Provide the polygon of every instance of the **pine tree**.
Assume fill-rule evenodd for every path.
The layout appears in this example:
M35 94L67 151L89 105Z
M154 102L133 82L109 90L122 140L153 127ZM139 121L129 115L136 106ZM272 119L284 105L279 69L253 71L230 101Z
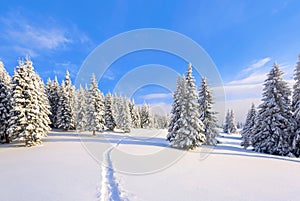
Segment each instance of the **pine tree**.
M282 78L283 73L276 62L273 66L264 84L262 103L259 106L259 110L257 116L256 124L253 138L252 139L252 144L255 151L278 155L289 155L291 150L290 149L290 140L293 123L291 118L290 101L289 96L292 94L286 82Z
M9 117L9 112L11 109L10 100L11 92L10 83L11 79L7 72L6 71L2 62L1 60L0 63L0 142L3 143L8 143L10 142L9 135L7 131L9 126L9 121L10 115Z
M295 83L293 87L292 107L293 118L295 123L295 129L293 137L293 152L298 158L300 155L300 53L298 57L299 58L294 73L294 77Z
M215 146L217 143L216 137L218 136L217 125L216 112L212 111L213 98L210 90L207 84L206 78L202 78L201 89L200 87L199 94L199 101L198 99L199 107L200 119L203 123L204 127L204 132L206 137L206 141L205 144Z
M231 115L229 110L227 110L227 111L224 124L223 125L223 132L226 133L230 133L230 120L231 116L230 118Z
M140 113L141 124L141 128L149 128L150 126L151 121L150 118L151 118L150 115L150 110L149 106L145 103L144 103L141 108Z
M52 123L52 125L53 127L58 128L57 123L57 118L58 108L60 96L60 87L56 75L51 85L51 103L50 101L51 111L50 119Z
M105 121L104 117L105 113L104 96L100 91L98 87L96 79L94 75L92 75L91 80L91 85L90 87L89 94L87 102L87 114L88 130L93 132L93 135L96 135L96 131L101 132L104 130L105 125Z
M59 97L57 113L57 127L63 129L67 131L71 129L74 129L75 125L75 123L72 111L72 105L71 100L70 100L66 90L65 82L63 79L61 86L60 85Z
M113 116L115 120L116 124L116 128L118 129L122 129L123 121L123 110L122 97L115 94L113 97Z
M171 142L174 138L174 132L175 132L179 129L178 127L174 128L176 123L180 117L181 105L183 100L182 99L182 83L181 78L182 77L178 76L176 84L176 90L174 91L173 98L173 102L171 112L171 118L168 127L168 131L167 140Z
M80 131L84 131L86 127L87 123L86 114L86 95L84 90L82 86L80 84L79 90L78 90L75 92L76 96L75 101L76 121L76 130Z
M238 132L237 129L235 118L234 112L232 109L230 113L229 124L229 133L236 133Z
M44 87L38 75L34 72L32 62L27 58L25 62L20 62L12 78L12 89L11 104L12 108L10 112L9 128L8 131L11 139L16 140L25 141L26 146L30 146L42 143L41 142L41 139L46 136L46 133L49 129L47 123L49 123L48 114L50 113L48 109L46 94L44 90Z
M123 101L123 122L122 129L125 133L129 133L131 130L131 117L129 107L129 100L126 98L124 98Z
M108 93L105 98L105 125L108 129L113 131L116 126L115 119L114 119L112 110L113 110L112 102L112 98L110 93Z
M73 122L75 122L75 111L74 113L75 103L74 96L75 88L72 84L70 77L70 73L67 71L66 70L65 81L65 92L70 102L71 106L70 115L72 123ZM69 128L70 129L75 129L75 123L71 125L74 126Z
M37 73L35 73L34 80L35 87L37 90L37 99L39 111L38 115L39 123L39 127L36 128L37 132L40 133L41 136L45 137L47 136L46 133L50 130L51 130L50 126L51 122L49 118L50 113L51 114L49 101L47 96L44 83L40 77Z
M135 128L140 128L141 126L140 127L140 122L141 122L139 113L138 109L135 104L133 99L132 102L129 102L129 109L131 117L132 123L132 127Z
M199 114L198 110L199 106L197 100L198 100L195 83L192 73L192 67L189 63L184 81L182 81L182 88L183 88L182 92L183 100L181 105L180 114L180 119L176 123L179 128L174 134L174 139L170 144L174 147L190 150L188 149L193 149L199 146L204 143L206 139L205 136L202 122L199 118Z
M255 128L256 114L256 108L254 104L252 103L251 109L248 112L244 126L242 131L241 132L242 136L242 140L241 145L242 146L246 149L251 145L251 140L254 128Z

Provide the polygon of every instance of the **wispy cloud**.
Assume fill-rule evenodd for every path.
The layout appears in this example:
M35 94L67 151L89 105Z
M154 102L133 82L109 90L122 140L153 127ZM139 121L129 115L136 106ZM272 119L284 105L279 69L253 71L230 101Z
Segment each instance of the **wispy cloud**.
M38 52L45 50L63 50L69 45L76 43L86 43L90 41L89 37L84 33L80 32L75 26L65 26L60 24L53 19L48 17L43 17L41 21L39 18L33 19L29 17L18 11L5 13L0 18L0 26L2 27L2 31L0 33L0 38L13 48L12 49L18 52L34 57L38 55L37 51Z
M265 66L265 64L269 62L270 60L271 62L271 58L270 57L266 57L266 58L261 59L252 64L248 67L243 70L242 72L245 73L255 70L264 66Z
M152 94L148 94L143 96L142 98L146 100L153 99L158 99L171 98L173 96L172 93L154 93Z

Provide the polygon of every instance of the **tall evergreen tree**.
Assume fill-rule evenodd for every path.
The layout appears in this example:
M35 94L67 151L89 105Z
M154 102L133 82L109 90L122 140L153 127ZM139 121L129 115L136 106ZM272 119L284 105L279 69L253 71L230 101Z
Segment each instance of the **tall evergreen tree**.
M72 104L67 93L66 88L65 82L63 79L61 86L60 85L59 97L57 113L57 120L56 125L57 123L57 128L60 128L66 130L74 129L75 127L75 123L72 111Z
M290 143L291 131L293 130L293 126L291 110L290 105L291 107L289 96L292 94L286 82L282 78L283 73L280 69L277 63L274 63L273 67L269 73L264 85L262 102L259 106L258 117L256 123L254 135L252 139L252 144L255 151L278 155L286 155L290 154Z
M75 92L76 96L75 101L76 121L76 130L80 131L84 131L86 127L87 123L86 114L86 98L87 98L84 90L82 86L80 84L79 90L78 90Z
M231 116L230 118L231 115L229 110L228 109L225 117L225 121L223 125L223 132L226 133L230 133L230 120Z
M111 107L113 107L112 102L112 98L110 93L108 93L105 98L105 125L108 129L113 131L116 126L115 120L113 116L113 111L112 113L113 108Z
M96 79L94 75L92 75L91 80L91 84L89 92L89 94L87 102L87 114L88 130L93 132L93 135L96 135L96 131L101 132L104 130L105 122L104 116L105 114L104 95L100 92Z
M25 62L20 62L12 78L12 89L11 104L12 108L10 112L9 128L8 131L11 139L25 141L26 146L30 146L40 144L43 137L46 136L46 133L50 128L47 126L49 110L47 110L46 95L44 89L38 76L35 72L31 61L27 58Z
M229 130L230 128L229 133L236 133L238 132L236 123L235 118L234 111L232 110L231 109L230 114L229 128Z
M256 108L254 104L252 103L251 109L248 112L244 126L242 132L241 130L242 138L241 147L242 145L245 149L251 145L251 140L254 128L255 128L256 114Z
M125 133L129 133L131 130L131 117L129 107L129 100L126 98L124 98L123 101L123 122L122 129Z
M133 102L129 102L129 109L131 117L132 123L132 127L134 128L138 128L142 127L140 125L141 120L140 119L140 115L137 107L134 102L134 100L131 101Z
M179 128L174 134L174 139L171 143L171 146L180 148L190 150L188 149L193 149L199 146L204 143L206 139L205 136L202 122L199 118L198 105L197 99L198 100L194 78L192 74L192 67L189 63L184 81L182 83L183 92L182 93L183 99L180 112L181 116L176 123Z
M141 128L149 128L150 126L151 121L150 110L149 106L145 103L144 103L141 108L140 113L141 124Z
M1 60L0 63L0 142L3 143L8 143L10 142L9 135L7 131L9 126L9 118L10 118L9 114L11 107L10 102L11 90L10 83L11 79L4 67L4 65Z
M176 84L176 90L174 91L173 98L173 102L171 112L171 116L168 128L168 131L167 140L171 142L174 138L174 134L179 128L180 127L175 127L175 125L179 118L180 118L181 106L183 100L182 99L182 83L181 78L182 77L178 76Z
M71 109L70 113L72 120L70 121L75 122L75 101L74 97L75 88L72 84L69 71L66 71L65 80L65 92L68 97L69 100L71 105ZM72 125L74 126L69 129L75 129L75 123Z
M293 144L293 153L297 156L299 157L300 155L300 53L298 57L299 58L294 71L294 77L295 83L293 87L292 107L293 118L295 123L295 130L294 132L292 146Z
M217 143L216 137L218 136L217 125L217 123L216 112L212 111L212 109L213 99L212 94L207 84L206 78L202 78L201 87L199 91L199 100L198 98L199 107L200 119L203 123L204 127L204 131L206 138L205 144L215 146Z

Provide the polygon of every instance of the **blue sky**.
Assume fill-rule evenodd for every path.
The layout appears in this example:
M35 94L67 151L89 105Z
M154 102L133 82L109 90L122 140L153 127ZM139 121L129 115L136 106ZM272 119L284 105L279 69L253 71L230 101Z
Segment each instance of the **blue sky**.
M290 81L292 77L292 72L300 52L300 1L294 0L251 0L247 1L235 0L203 1L199 0L179 1L174 0L166 1L99 1L60 1L56 0L48 1L26 1L6 0L0 2L0 58L11 75L18 59L29 55L32 59L36 69L43 79L57 75L60 81L68 68L74 80L84 60L97 46L115 35L131 30L145 28L160 28L175 31L185 35L198 43L209 54L216 65L223 80L227 99L226 106L235 109L239 120L242 120L244 114L251 102L259 103L261 87L265 76L275 59L286 73L285 78ZM131 54L115 62L99 85L103 92L111 91L115 83L127 72L138 66L153 63L171 66L180 74L184 73L187 63L171 55L157 52L146 51ZM170 90L165 89L155 86L140 89L136 94L140 102L144 99L149 102L166 103L170 102Z

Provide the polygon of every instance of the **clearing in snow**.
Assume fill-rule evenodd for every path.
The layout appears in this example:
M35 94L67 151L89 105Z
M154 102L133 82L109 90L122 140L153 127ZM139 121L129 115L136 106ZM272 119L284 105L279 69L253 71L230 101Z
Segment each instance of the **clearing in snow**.
M188 152L168 147L168 143L165 139L167 130L143 129L132 129L131 133L127 134L115 132L106 132L93 136L89 133L62 132L52 131L41 146L27 148L16 144L0 145L0 173L2 188L0 188L1 200L23 200L38 201L45 200L49 201L56 200L72 201L93 200L197 200L223 201L242 200L242 201L265 200L279 201L284 200L298 200L300 181L300 159L269 155L258 153L248 150L244 150L240 145L241 136L237 134L230 135L222 133L218 139L221 143L214 148L206 146Z

